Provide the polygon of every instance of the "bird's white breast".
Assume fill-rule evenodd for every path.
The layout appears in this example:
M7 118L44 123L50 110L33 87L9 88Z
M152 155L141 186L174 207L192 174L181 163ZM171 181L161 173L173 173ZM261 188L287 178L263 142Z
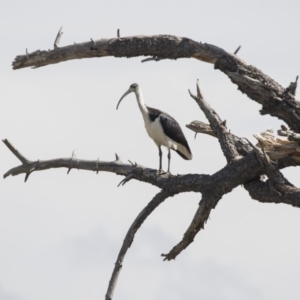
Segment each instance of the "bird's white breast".
M160 117L158 117L152 122L150 121L148 117L144 118L146 131L147 131L148 135L153 139L157 146L162 145L168 148L171 148L175 150L177 149L177 143L175 142L165 135L160 121Z

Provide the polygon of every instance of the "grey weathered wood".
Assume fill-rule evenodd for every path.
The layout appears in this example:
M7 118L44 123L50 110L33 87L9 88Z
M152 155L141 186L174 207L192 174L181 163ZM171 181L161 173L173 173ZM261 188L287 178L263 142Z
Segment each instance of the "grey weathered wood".
M197 120L190 123L185 126L196 133L201 133L209 135L215 137L217 137L215 133L209 124L203 123L205 122L197 121Z
M143 55L157 57L174 59L181 58L194 58L211 63L215 63L218 58L227 53L224 50L212 45L199 43L187 38L165 35L160 35L156 36L142 36L122 37L94 40L94 44L90 42L85 42L58 48L48 51L42 51L38 50L30 54L29 59L24 55L18 55L13 63L13 68L18 69L28 67L39 67L74 59L111 56L120 57L134 57Z
M239 90L244 93L251 99L262 105L261 114L269 114L286 122L290 128L296 132L300 132L300 103L295 99L295 95L287 90L271 78L255 67L247 64L235 55L227 52L223 49L213 45L199 42L186 38L168 35L158 35L154 36L137 36L95 40L92 42L87 42L61 47L48 51L44 51L38 50L27 55L20 55L16 57L13 63L13 69L17 69L29 67L39 67L75 59L112 56L117 57L126 57L151 56L150 60L189 58L194 58L198 60L214 64L215 69L219 69L230 78L233 83L237 85Z
M216 206L221 197L222 196L212 192L213 191L209 191L202 194L202 199L189 227L184 234L182 240L176 245L172 248L170 252L166 254L162 254L165 260L172 260L176 258L181 252L193 242L195 237L200 230L203 229L205 224L209 217L211 210Z
M3 142L12 152L24 165L27 165L29 162L29 160L22 155L9 141L10 140L4 139Z
M269 180L263 181L259 178L249 181L244 184L244 188L248 191L251 198L260 202L265 203L282 203L289 204L298 208L300 204L300 190L292 185L287 184L281 185L276 184L274 189L272 189Z
M233 141L232 135L227 129L224 121L222 121L218 115L210 106L205 100L201 92L200 88L199 81L197 81L197 96L195 96L189 91L191 97L196 101L200 108L204 113L206 117L210 123L210 125L217 136L220 143L225 156L228 162L235 160L240 158L240 157Z
M194 121L189 124L185 126L196 133L201 133L209 135L213 137L218 138L217 137L210 125L200 121ZM252 149L246 141L242 138L240 138L235 135L231 133L231 136L233 140L235 146L237 150L240 155L245 155L252 151Z

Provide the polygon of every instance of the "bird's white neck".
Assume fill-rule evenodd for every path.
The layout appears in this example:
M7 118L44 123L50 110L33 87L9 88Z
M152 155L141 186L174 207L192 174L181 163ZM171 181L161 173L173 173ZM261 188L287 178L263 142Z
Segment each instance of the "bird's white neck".
M148 115L148 110L144 102L142 92L140 88L138 88L136 92L135 91L136 97L140 111L141 111L144 118Z

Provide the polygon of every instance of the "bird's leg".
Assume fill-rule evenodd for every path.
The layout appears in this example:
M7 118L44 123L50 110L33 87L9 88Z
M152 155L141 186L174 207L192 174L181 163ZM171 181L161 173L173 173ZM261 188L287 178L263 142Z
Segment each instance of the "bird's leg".
M163 172L162 171L162 153L161 146L158 146L159 150L159 173Z
M170 173L170 166L171 154L170 147L168 150L168 171L166 172Z

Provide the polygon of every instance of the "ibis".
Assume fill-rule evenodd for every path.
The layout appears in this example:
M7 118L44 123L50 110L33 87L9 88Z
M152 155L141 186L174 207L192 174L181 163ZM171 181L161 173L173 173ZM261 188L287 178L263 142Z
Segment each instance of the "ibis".
M140 87L137 83L133 83L120 99L117 105L117 110L122 100L130 93L135 93L138 105L143 117L145 125L146 130L148 134L153 140L158 147L159 151L159 173L162 173L162 153L161 146L165 146L168 150L168 174L170 171L171 149L177 152L183 159L188 160L192 160L192 154L187 141L178 122L172 117L166 113L157 109L146 106L143 99L142 91Z

